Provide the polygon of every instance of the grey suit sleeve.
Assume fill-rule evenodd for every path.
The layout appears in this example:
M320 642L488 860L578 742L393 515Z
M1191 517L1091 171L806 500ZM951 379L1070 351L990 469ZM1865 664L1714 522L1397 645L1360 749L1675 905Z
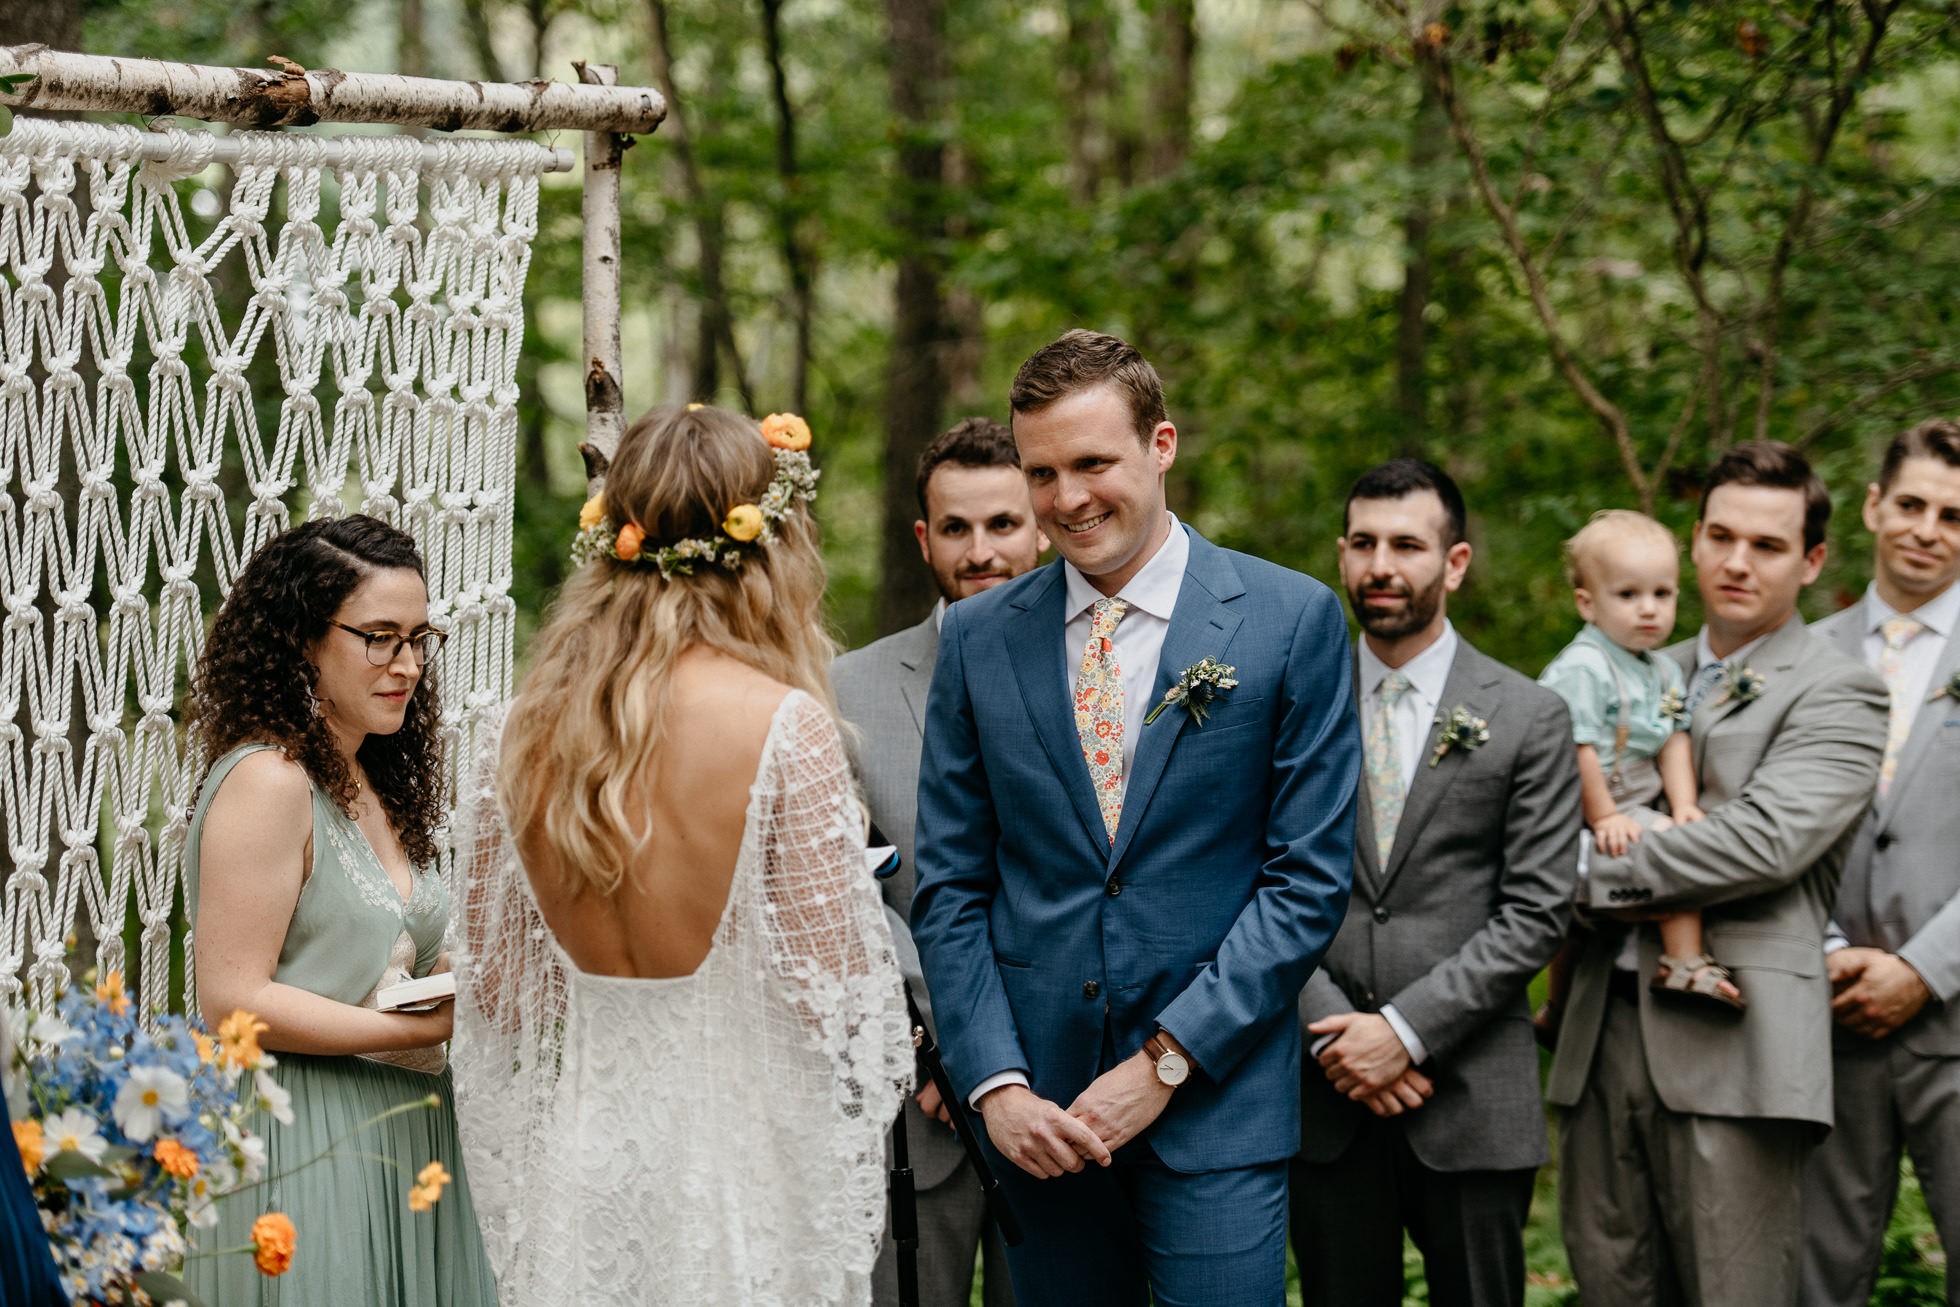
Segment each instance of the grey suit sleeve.
M1302 1033L1309 1045L1315 1037L1307 1033L1306 1026L1329 1016L1355 1011L1354 1005L1324 969L1316 969L1301 992L1298 1004Z
M1692 909L1769 893L1798 881L1866 811L1876 786L1886 733L1888 698L1882 682L1865 668L1848 666L1830 673L1795 700L1741 793L1710 811L1702 821L1646 835L1621 858L1594 856L1584 887L1588 907L1611 912L1636 901L1642 911Z
M1960 993L1960 894L1956 894L1916 932L1898 951L1898 956L1910 964L1942 1004L1951 1004Z
M1518 1003L1532 977L1555 956L1566 934L1577 867L1581 825L1580 784L1568 710L1558 697L1546 693L1529 723L1513 776L1502 836L1503 866L1493 910L1486 924L1452 953L1389 1000L1417 1034L1431 1059L1444 1059L1496 1014Z

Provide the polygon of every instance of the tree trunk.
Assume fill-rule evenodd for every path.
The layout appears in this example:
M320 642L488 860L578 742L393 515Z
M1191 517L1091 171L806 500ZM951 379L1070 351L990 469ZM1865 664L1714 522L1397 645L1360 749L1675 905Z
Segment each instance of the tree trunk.
M465 25L481 78L490 81L504 81L505 75L494 45L492 29L486 0L462 0L462 9Z
M893 224L900 241L885 408L884 523L878 623L881 634L918 622L934 600L932 575L919 560L910 525L916 518L914 487L917 458L940 429L947 387L942 350L946 334L944 298L940 280L945 226L943 202L945 150L938 128L938 95L944 79L944 0L885 0L890 36L892 103L900 127L898 185Z
M1398 446L1406 453L1421 454L1429 428L1427 364L1429 330L1426 314L1432 299L1432 260L1431 237L1441 176L1441 165L1448 126L1432 76L1419 77L1420 96L1411 124L1409 147L1411 193L1404 219L1405 277L1399 300L1395 352L1396 373L1395 407L1401 428ZM1417 44L1416 58L1431 61L1438 56L1426 45Z
M1153 15L1159 68L1148 89L1151 114L1150 177L1162 178L1179 170L1189 153L1192 117L1193 72L1197 41L1195 0L1157 0Z
M1108 0L1066 0L1067 27L1062 52L1062 85L1074 197L1079 205L1093 204L1110 169L1115 151L1112 140L1111 103L1114 87L1113 46L1114 32Z
M400 0L399 17L400 24L397 67L396 71L403 75L420 77L429 75L428 53L425 31L424 0Z
M64 51L81 52L82 14L79 0L0 0L0 44L40 44Z
M781 36L781 0L761 0L765 45L777 117L776 146L777 171L782 190L778 204L779 239L790 290L790 308L795 337L790 389L792 411L805 413L807 405L807 385L812 349L814 258L804 234L804 216L807 203L797 158L795 117L788 91Z

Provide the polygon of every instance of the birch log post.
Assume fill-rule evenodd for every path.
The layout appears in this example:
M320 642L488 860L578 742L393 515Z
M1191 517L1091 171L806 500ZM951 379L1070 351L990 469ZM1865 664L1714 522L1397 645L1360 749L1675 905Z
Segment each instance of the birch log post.
M652 88L532 80L524 83L457 81L333 70L260 70L68 53L30 44L0 47L0 75L33 74L16 95L0 95L0 104L17 108L182 116L262 128L333 123L389 124L447 131L478 130L509 132L568 130L614 134L643 134L653 132L667 113L664 99Z
M581 447L588 469L588 494L597 494L606 464L616 450L623 428L621 317L621 167L624 143L616 132L601 129L584 133L585 170L582 199L583 237L583 335L588 366L586 374L587 436ZM582 84L609 89L618 81L617 65L575 63Z

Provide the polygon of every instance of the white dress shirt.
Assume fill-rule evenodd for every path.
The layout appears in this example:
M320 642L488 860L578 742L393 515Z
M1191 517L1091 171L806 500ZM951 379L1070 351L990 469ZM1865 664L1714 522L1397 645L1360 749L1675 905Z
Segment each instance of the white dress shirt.
M1064 649L1071 696L1079 676L1082 657L1093 628L1092 605L1106 597L1124 598L1128 605L1112 639L1122 683L1125 721L1121 781L1125 792L1145 718L1153 706L1162 648L1183 581L1190 553L1189 538L1173 514L1167 512L1169 533L1156 552L1114 596L1103 596L1073 564L1064 560ZM976 1108L987 1093L1008 1084L1029 1085L1026 1073L1019 1069L1008 1069L986 1077L975 1088L967 1101Z
M1447 619L1442 634L1429 646L1399 668L1391 669L1374 653L1365 638L1356 646L1362 723L1370 721L1379 703L1381 682L1391 670L1397 670L1411 682L1391 711L1405 795L1412 789L1431 729L1439 715L1447 680L1461 641ZM1379 1011L1404 1046L1414 1066L1427 1061L1427 1047L1392 1003L1385 1003ZM1333 1037L1324 1035L1312 1045L1311 1052L1317 1055Z

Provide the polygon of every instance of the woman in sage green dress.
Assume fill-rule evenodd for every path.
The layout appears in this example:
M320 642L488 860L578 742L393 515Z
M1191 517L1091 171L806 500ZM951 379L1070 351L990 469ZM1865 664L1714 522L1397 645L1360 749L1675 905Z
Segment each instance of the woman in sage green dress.
M444 1047L451 1030L453 1003L416 1013L374 1010L379 987L446 968L447 893L435 865L434 832L443 819L444 777L433 659L443 636L429 627L423 564L411 537L373 517L355 516L307 523L271 539L241 572L215 622L193 680L189 721L212 766L203 780L188 835L186 873L200 1007L213 1026L238 1009L266 1023L258 1043L277 1055L277 1121L262 1118L268 1181L217 1201L217 1227L196 1232L199 1251L249 1247L253 1222L265 1212L284 1212L297 1229L292 1266L277 1278L262 1276L248 1255L200 1256L188 1262L185 1280L211 1307L486 1307L496 1301L459 1152ZM434 1162L453 1179L431 1208L413 1183ZM440 1104L364 1122L433 1094Z

